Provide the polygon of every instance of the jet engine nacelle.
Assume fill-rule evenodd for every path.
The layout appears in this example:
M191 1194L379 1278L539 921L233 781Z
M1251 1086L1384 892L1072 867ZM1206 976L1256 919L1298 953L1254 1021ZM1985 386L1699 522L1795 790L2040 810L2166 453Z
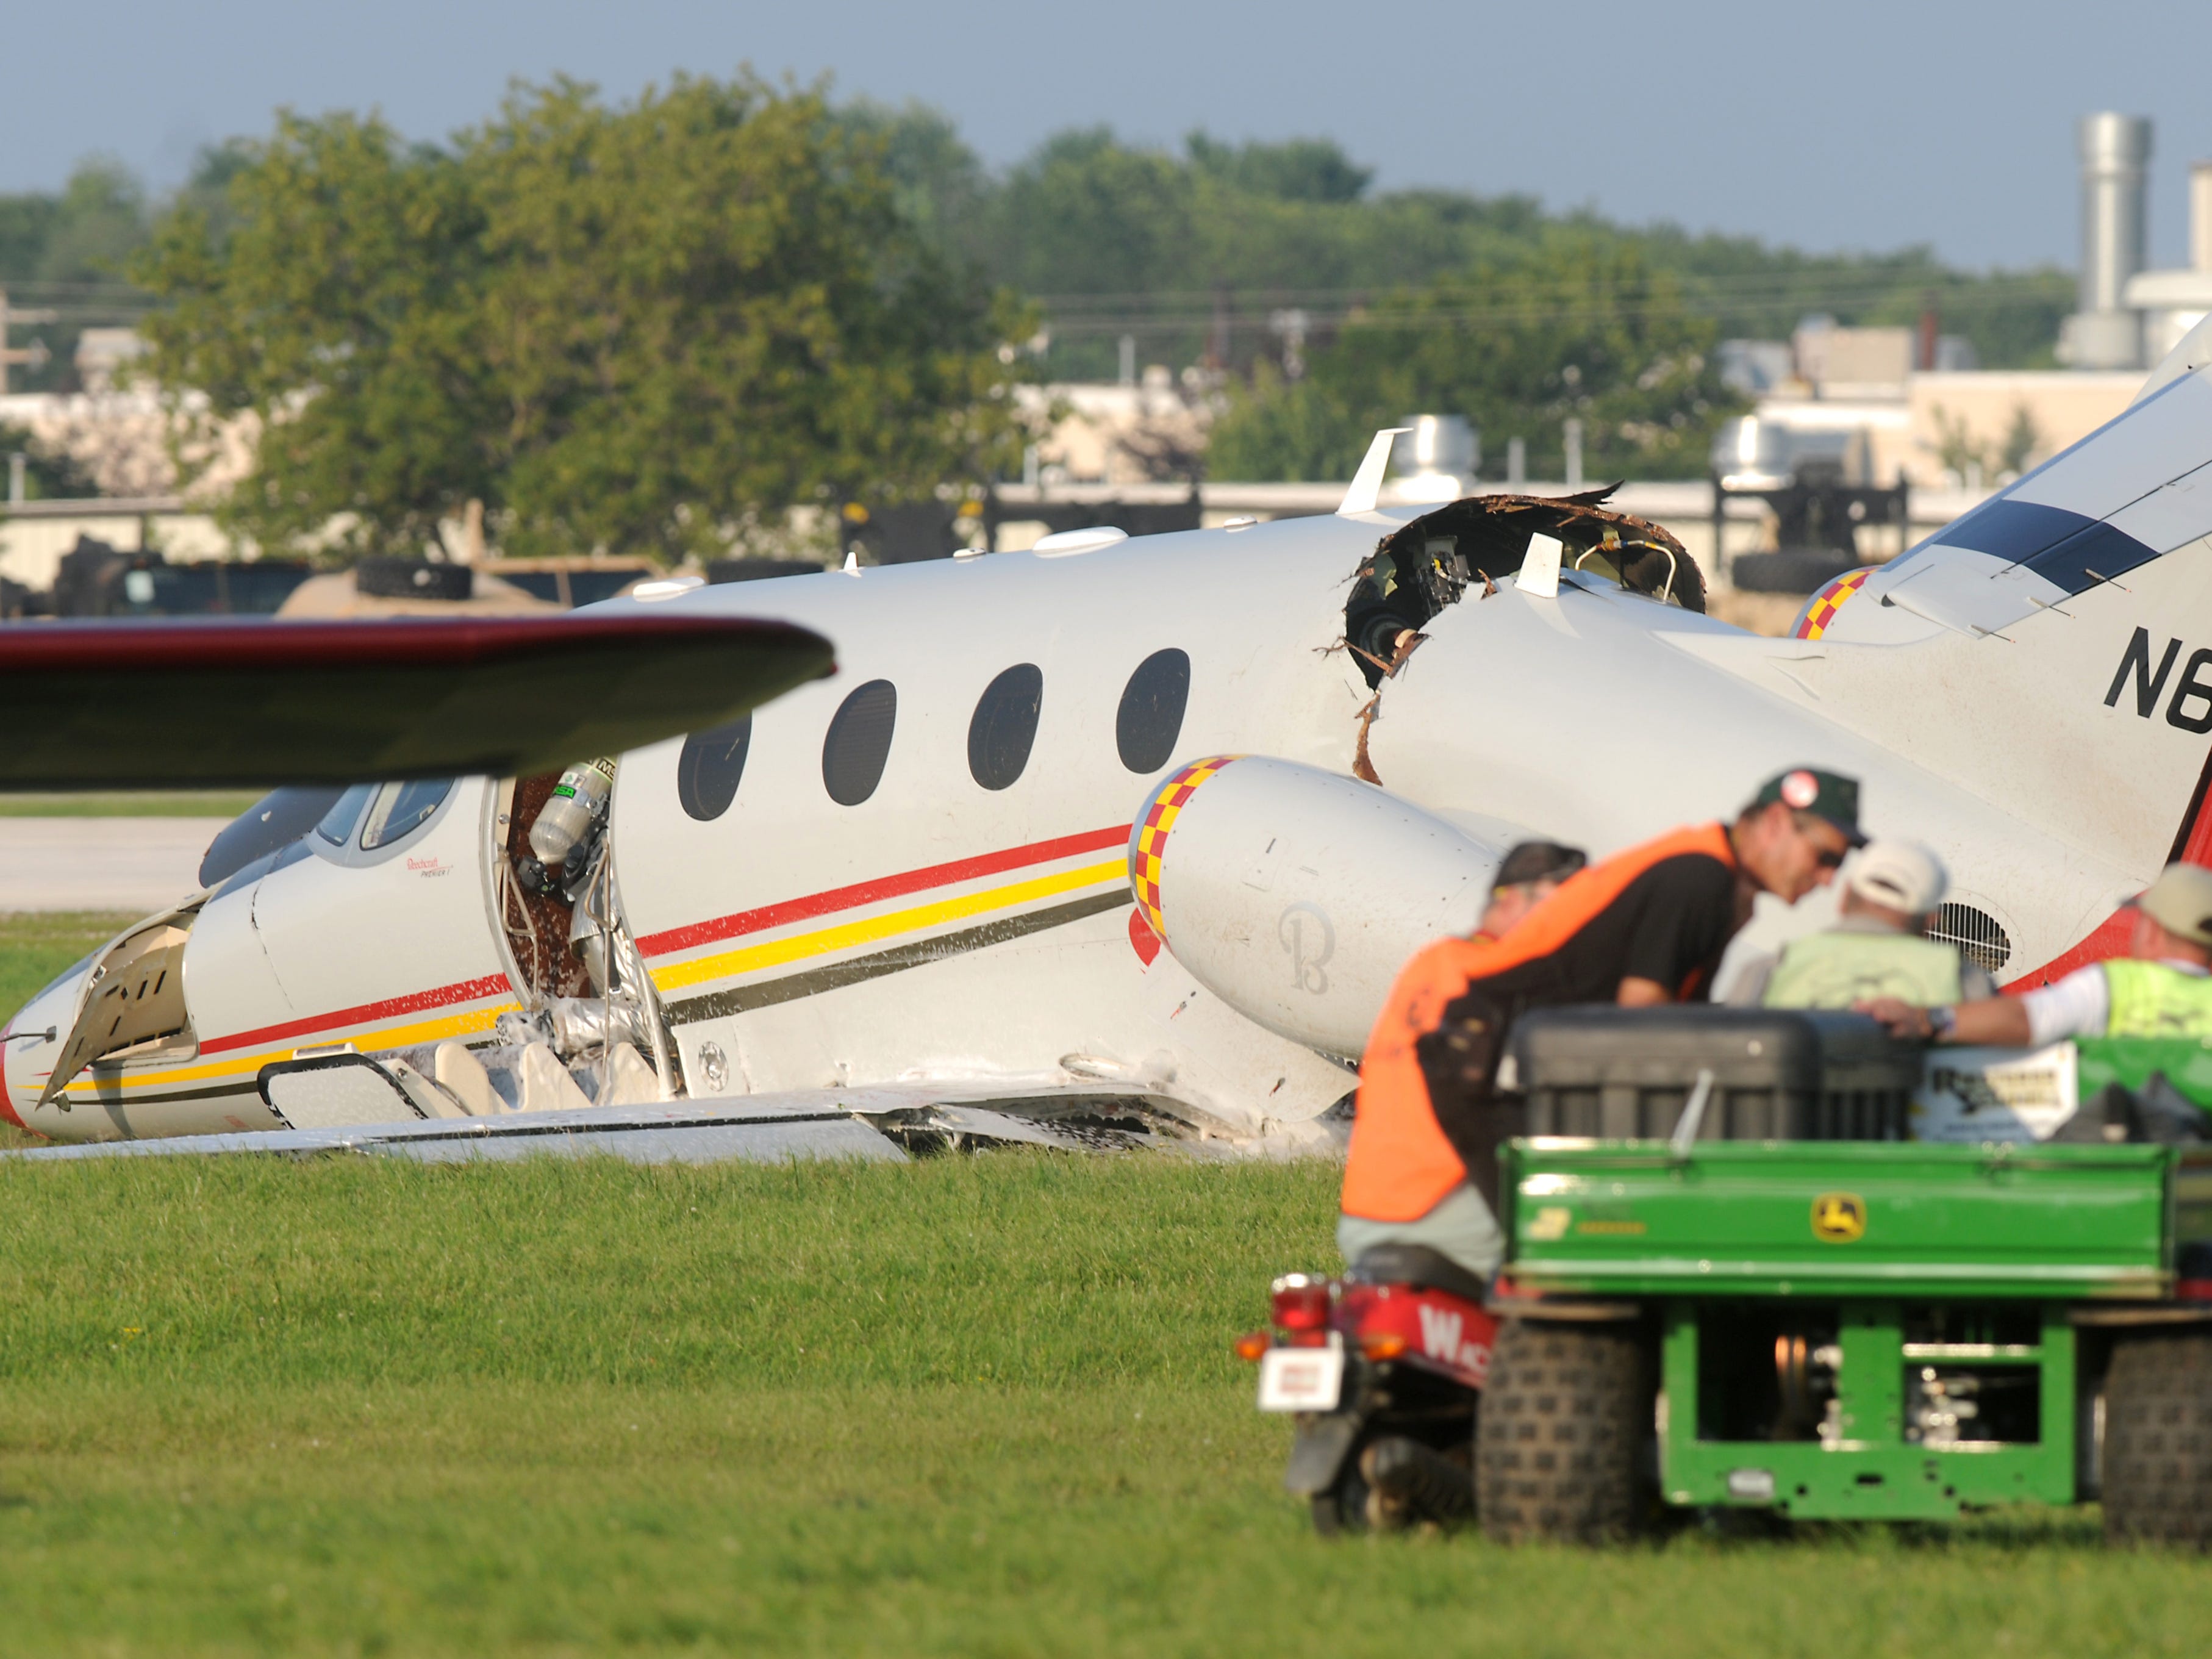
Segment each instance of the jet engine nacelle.
M1358 1057L1394 978L1416 949L1447 933L1470 933L1480 920L1500 853L1379 787L1297 763L1264 757L1216 757L1180 768L1149 799L1132 832L1131 881L1142 914L1180 964L1208 990L1267 1030L1334 1056Z

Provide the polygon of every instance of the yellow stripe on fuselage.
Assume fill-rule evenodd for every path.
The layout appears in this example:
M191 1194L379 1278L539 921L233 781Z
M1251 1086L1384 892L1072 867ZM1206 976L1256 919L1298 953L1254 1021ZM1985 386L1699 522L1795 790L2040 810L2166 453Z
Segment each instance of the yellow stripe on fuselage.
M1116 859L722 952L656 969L652 975L656 988L665 993L714 979L742 975L1015 907L1094 885L1126 880L1127 860ZM501 1013L520 1006L510 1000L489 1008L377 1030L369 1036L353 1035L335 1028L309 1043L284 1046L201 1065L191 1065L155 1073L88 1073L68 1085L67 1092L76 1097L122 1086L126 1092L211 1080L255 1076L269 1062L289 1059L296 1048L350 1039L371 1052L404 1048L489 1030Z
M413 1046L491 1029L500 1014L520 1006L511 1000L489 1008L358 1034L339 1030L309 1042L292 1044L213 1062L155 1073L121 1072L100 1078L90 1071L66 1086L65 1092L76 1096L120 1085L128 1091L228 1078L254 1076L270 1062L289 1059L298 1047L319 1047L331 1042L354 1041L357 1045L375 1044L363 1052L376 1052Z
M1127 879L1127 860L1118 859L896 911L684 962L652 971L655 988L664 993L773 967L1016 906L1079 889Z

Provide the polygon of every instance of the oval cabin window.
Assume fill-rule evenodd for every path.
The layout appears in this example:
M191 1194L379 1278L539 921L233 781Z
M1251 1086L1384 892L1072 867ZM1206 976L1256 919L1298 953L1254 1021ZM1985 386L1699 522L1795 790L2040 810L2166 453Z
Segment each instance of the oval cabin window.
M1032 750L1040 716L1042 684L1042 671L1033 664L1019 664L1001 672L986 687L971 720L968 750L971 775L981 787L994 791L1006 789L1022 775Z
M1147 657L1131 676L1121 700L1116 723L1117 746L1122 763L1133 773L1148 774L1164 767L1176 748L1186 709L1190 680L1190 659L1184 651L1169 647Z
M860 686L845 699L830 722L823 752L823 784L833 800L844 806L856 805L870 799L881 780L890 747L896 712L896 689L887 680L875 680Z
M708 823L720 817L732 805L742 776L749 749L753 716L749 713L737 720L687 736L678 760L677 780L679 804L689 817Z

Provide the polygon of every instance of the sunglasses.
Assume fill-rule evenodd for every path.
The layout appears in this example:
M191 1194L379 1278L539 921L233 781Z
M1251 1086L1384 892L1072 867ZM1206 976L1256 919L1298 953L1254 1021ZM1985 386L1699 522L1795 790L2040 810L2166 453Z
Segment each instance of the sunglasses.
M1840 849L1816 847L1814 852L1816 866L1821 869L1832 871L1839 867L1848 856L1850 849L1847 847ZM1832 828L1826 820L1814 817L1809 814L1792 812L1793 826L1802 836L1810 841L1813 827L1815 823Z

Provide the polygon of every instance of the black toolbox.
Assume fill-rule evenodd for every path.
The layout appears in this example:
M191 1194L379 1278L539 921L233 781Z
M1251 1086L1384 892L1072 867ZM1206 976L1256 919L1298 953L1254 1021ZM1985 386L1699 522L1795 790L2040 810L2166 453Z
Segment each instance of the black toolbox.
M1530 1011L1512 1031L1513 1086L1526 1097L1528 1134L1599 1139L1667 1139L1674 1133L1701 1071L1711 1073L1712 1085L1697 1132L1699 1139L1904 1139L1908 1136L1910 1104L1923 1069L1918 1046L1895 1042L1873 1019L1849 1012L1678 1005L1633 1009L1595 1004Z

